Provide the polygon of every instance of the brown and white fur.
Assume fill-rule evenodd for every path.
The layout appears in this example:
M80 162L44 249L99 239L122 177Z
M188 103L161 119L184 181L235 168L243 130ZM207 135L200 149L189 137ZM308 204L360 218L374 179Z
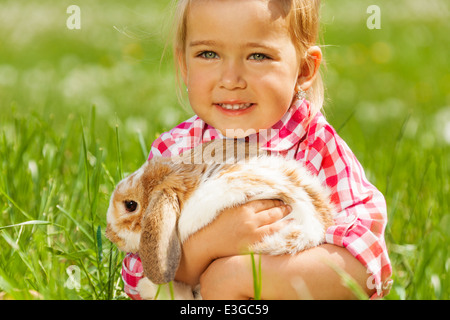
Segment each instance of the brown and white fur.
M259 199L279 199L292 207L292 212L283 219L294 219L277 233L265 236L262 241L254 244L248 249L256 253L278 255L296 253L323 243L326 229L333 224L334 209L329 197L329 191L297 161L267 155L240 158L234 163L211 163L193 164L185 163L168 158L156 157L146 163L138 170L120 182L112 194L108 211L106 236L123 251L138 253L142 261L145 277L139 282L138 289L142 299L153 299L158 284L170 282L174 279L180 260L182 243L190 236L213 221L223 209ZM193 299L192 288L179 283L174 282L175 299Z

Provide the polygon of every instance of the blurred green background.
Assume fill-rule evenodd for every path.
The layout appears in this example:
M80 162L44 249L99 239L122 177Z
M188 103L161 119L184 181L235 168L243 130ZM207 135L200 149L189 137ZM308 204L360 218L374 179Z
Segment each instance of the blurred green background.
M103 236L109 196L116 182L127 172L134 171L145 159L154 137L193 115L187 106L182 107L176 96L176 81L168 38L170 27L171 6L169 1L156 0L98 1L0 0L0 298L33 299L115 299L124 297L118 272L122 255L115 250ZM449 53L449 2L444 0L358 1L322 1L322 45L326 66L322 69L326 88L325 115L353 150L364 167L368 178L385 194L389 209L389 223L385 233L394 269L394 285L387 299L450 299L449 258L450 215L449 209L450 82ZM74 3L81 8L81 29L72 31L66 27L67 8ZM369 29L366 23L371 14L366 11L371 4L381 8L381 29ZM79 266L81 288L69 287L67 267ZM26 226L19 223L35 220Z

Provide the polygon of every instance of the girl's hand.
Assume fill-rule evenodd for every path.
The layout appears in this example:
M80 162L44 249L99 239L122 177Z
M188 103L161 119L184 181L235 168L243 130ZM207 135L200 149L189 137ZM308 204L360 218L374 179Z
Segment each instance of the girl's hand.
M272 234L282 228L288 221L279 221L292 211L291 207L278 200L254 200L238 207L226 209L208 226L204 230L208 240L213 260L219 258L247 253L249 246L261 240L265 235Z
M265 234L271 234L279 230L289 222L281 219L291 212L290 206L284 205L280 200L255 200L240 206L223 210L213 222L196 233L186 240L183 244L183 253L177 273L176 280L184 282L193 285L198 284L200 275L203 273L212 261L219 258L242 254L248 252L248 246L261 240Z

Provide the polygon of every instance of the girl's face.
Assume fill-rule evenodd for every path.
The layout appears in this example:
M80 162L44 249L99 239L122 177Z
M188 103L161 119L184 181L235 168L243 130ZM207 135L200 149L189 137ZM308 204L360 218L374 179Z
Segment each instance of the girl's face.
M200 118L228 137L243 137L260 130L269 128L281 119L291 105L299 76L301 62L289 35L288 23L273 1L255 0L197 0L192 2L187 18L187 34L185 51L179 57L182 77L187 87L191 107Z

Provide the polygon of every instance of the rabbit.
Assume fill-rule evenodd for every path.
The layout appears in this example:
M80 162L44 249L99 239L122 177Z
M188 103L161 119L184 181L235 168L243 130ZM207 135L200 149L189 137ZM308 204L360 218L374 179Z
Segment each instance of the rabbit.
M187 238L212 222L222 210L258 199L278 199L292 207L292 211L284 218L293 220L275 234L267 235L259 242L251 245L249 250L255 253L276 255L296 253L323 243L327 228L333 225L334 207L330 199L330 192L322 183L297 161L266 154L258 149L248 148L243 152L237 152L240 144L234 144L234 152L223 152L227 142L214 140L210 143L202 145L175 159L156 156L144 163L141 168L120 182L112 194L107 214L106 236L122 250L128 252L138 253L141 259L145 277L140 281L137 287L142 299L153 299L156 291L157 285L173 281L180 261L182 245ZM191 287L174 281L175 299L195 299L194 292ZM192 161L203 155L202 161Z

